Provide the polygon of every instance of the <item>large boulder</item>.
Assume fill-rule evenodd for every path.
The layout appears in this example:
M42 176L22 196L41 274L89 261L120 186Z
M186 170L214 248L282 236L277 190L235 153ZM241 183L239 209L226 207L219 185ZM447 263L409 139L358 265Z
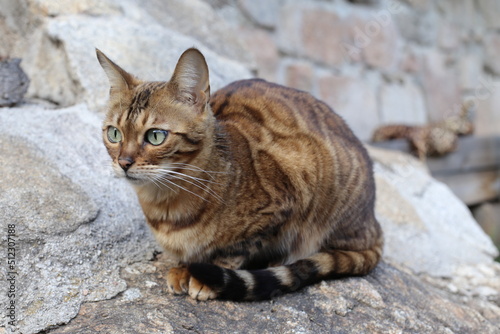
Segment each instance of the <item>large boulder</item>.
M164 288L166 267L161 261L143 263L125 268L121 273L129 285L128 289L118 297L107 301L83 305L77 318L67 325L49 332L53 334L78 334L103 332L117 334L125 331L135 333L237 333L396 333L404 332L415 333L498 333L498 307L495 322L487 320L476 307L467 305L416 278L412 275L400 271L386 263L381 263L373 273L365 278L350 278L337 281L324 282L291 295L287 295L271 302L237 303L218 301L199 303L187 298L167 295Z
M370 148L370 153L375 163L374 169L377 188L377 197L376 208L377 216L385 231L386 238L385 257L392 262L402 264L416 273L424 273L437 277L451 278L464 266L473 266L490 263L499 252L491 240L480 227L465 204L458 199L446 185L432 178L425 165L408 155L374 148Z
M52 110L37 106L27 106L20 108L0 109L0 155L2 159L0 166L0 209L3 224L11 224L15 230L15 267L9 271L17 272L15 284L16 320L21 333L34 333L55 325L68 322L77 314L82 303L111 298L126 288L126 283L119 275L119 268L135 261L151 259L155 244L150 235L134 192L128 185L113 178L109 165L109 159L100 139L100 117L90 112L85 105L78 105L67 109ZM11 302L3 292L0 296L0 305L7 305ZM3 279L0 284L0 291L7 291L7 282ZM3 325L10 319L2 318ZM2 244L7 235L3 233Z

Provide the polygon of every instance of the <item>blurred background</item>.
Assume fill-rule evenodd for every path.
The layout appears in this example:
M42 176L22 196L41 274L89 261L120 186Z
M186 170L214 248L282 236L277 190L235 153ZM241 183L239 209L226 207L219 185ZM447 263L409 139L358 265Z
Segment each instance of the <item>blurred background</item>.
M493 0L367 0L363 1L331 0L288 1L284 0L152 0L148 1L130 0L0 0L0 57L5 65L13 58L21 59L20 66L26 76L11 61L9 68L27 94L17 102L14 94L1 96L4 106L19 103L40 103L53 107L63 107L84 103L97 112L104 111L108 83L95 58L95 46L127 70L144 79L168 80L177 59L184 49L195 45L205 53L210 68L213 91L234 80L255 76L310 92L326 102L345 118L356 134L367 143L372 141L374 131L390 124L410 126L402 136L385 136L400 138L392 142L382 141L374 145L414 153L412 130L423 132L424 147L433 128L440 131L431 139L438 143L449 139L448 120L456 118L466 109L466 120L473 125L473 131L466 136L456 133L451 134L452 147L436 156L421 155L433 176L447 184L461 200L465 202L485 231L500 245L500 47L500 2Z

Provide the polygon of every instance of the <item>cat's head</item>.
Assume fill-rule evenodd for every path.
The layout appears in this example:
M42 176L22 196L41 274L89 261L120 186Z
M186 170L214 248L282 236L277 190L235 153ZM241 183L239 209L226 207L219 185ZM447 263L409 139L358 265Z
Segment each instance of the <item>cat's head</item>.
M175 171L187 166L196 166L196 162L207 148L213 135L214 117L208 104L210 92L208 68L203 55L196 49L187 49L180 58L170 81L166 82L149 82L141 81L118 66L97 49L97 57L108 77L111 86L108 110L103 126L103 141L112 159L113 168L118 176L125 177L135 185L160 184L168 177L175 176Z

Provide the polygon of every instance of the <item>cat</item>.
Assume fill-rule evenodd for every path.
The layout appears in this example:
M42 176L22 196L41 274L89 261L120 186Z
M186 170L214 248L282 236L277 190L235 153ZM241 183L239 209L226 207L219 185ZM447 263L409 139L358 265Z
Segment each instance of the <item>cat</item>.
M375 188L371 161L365 149L343 120L325 104L307 93L257 79L237 81L211 95L208 69L204 56L194 47L182 53L169 82L144 82L123 70L97 49L97 57L110 81L109 109L103 123L103 139L117 176L126 178L135 189L148 224L166 253L179 261L179 266L171 269L166 277L168 290L175 294L186 294L195 299L259 300L272 298L325 279L368 274L381 259L383 244L382 230L374 214Z
M457 149L459 136L471 135L474 131L474 125L472 119L474 113L475 105L472 101L467 101L462 105L462 109L459 114L450 116L441 122L433 123L421 126L416 126L401 124L391 124L378 127L374 132L372 138L372 142L381 142L396 139L406 139L409 144L411 152L418 156L421 161L425 161L427 156L433 157L446 155L453 152Z

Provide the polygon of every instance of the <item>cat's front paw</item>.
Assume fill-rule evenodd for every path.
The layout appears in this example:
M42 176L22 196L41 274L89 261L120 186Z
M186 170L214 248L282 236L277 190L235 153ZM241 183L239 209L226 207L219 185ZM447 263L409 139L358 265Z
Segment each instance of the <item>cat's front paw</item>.
M174 267L169 270L167 276L167 286L170 292L177 295L184 294L188 293L190 274L186 267Z
M193 277L190 274L186 267L175 267L170 269L167 275L167 285L170 292L177 295L185 294L189 294L190 297L196 300L200 300L205 301L210 299L214 299L217 297L217 293L206 285L203 284Z

